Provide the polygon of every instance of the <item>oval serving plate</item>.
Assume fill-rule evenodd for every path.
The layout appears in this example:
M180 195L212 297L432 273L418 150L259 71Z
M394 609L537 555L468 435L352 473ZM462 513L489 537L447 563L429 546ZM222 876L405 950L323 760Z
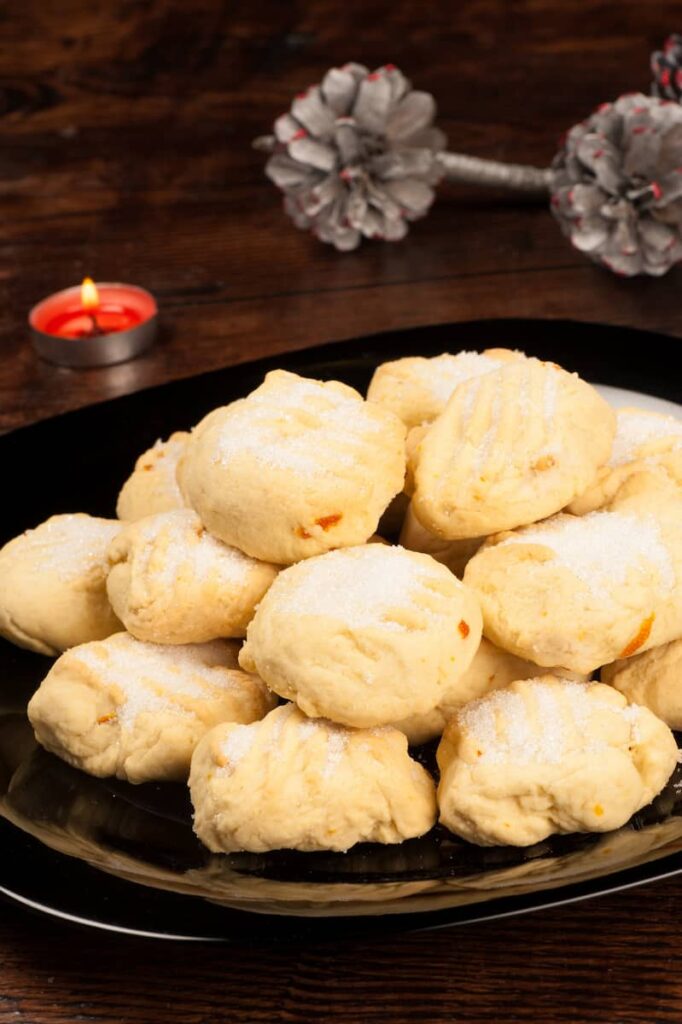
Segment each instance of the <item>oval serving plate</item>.
M166 938L246 941L307 939L459 923L533 909L645 882L682 869L682 768L656 800L616 833L554 837L529 849L474 847L440 829L397 846L359 845L345 854L288 852L212 856L193 835L187 788L179 785L133 785L88 777L37 747L25 716L25 703L52 662L0 641L0 893L36 910L101 928ZM597 383L613 405L635 404L682 415L680 385L667 369L676 365L678 341L663 336L590 324L515 320L428 327L330 345L175 382L37 424L0 438L0 455L13 502L4 506L0 543L56 512L80 511L112 516L118 489L139 453L161 436L191 426L210 408L246 394L275 365L321 379L340 379L364 391L375 366L389 357L505 345L553 360ZM433 747L414 752L433 771Z

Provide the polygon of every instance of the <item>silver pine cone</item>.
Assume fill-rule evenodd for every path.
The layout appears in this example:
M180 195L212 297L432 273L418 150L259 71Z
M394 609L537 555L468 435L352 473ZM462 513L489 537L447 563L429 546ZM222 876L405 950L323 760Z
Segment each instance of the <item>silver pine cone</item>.
M339 251L355 249L363 237L396 241L406 236L409 222L425 215L434 199L433 187L445 173L436 156L446 145L445 135L433 126L436 105L430 93L412 90L410 83L394 65L387 65L372 72L360 64L351 63L329 70L319 85L315 85L295 98L289 111L274 123L274 135L256 140L255 145L272 153L266 167L267 176L283 191L285 210L299 228L310 229L322 241L333 244Z
M665 40L662 50L654 52L651 57L651 68L654 78L652 85L652 95L673 100L679 102L682 98L682 37L678 34L672 34Z
M554 162L552 209L563 230L575 247L616 273L626 276L641 274L660 276L682 258L682 105L665 100L634 93L621 96L615 102L602 104L591 116L570 130Z

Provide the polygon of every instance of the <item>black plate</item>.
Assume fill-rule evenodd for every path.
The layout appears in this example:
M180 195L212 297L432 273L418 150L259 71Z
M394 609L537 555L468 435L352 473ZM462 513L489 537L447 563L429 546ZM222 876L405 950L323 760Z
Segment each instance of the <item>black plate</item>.
M172 785L131 785L88 777L36 747L24 713L26 703L51 661L0 642L0 893L34 909L97 927L167 938L287 941L452 924L533 909L641 883L682 870L682 775L679 771L658 799L617 833L557 837L529 849L472 847L439 829L396 847L361 845L345 854L302 854L284 850L265 855L211 856L193 836L186 788ZM587 324L510 320L421 328L342 343L231 368L166 385L50 420L0 438L0 458L12 501L3 503L0 543L56 512L80 511L111 517L119 487L140 451L173 430L188 428L211 408L241 396L259 384L266 370L279 366L323 379L338 378L364 390L376 364L390 357L505 345L553 360L591 380L682 401L682 389L676 372L679 341L659 335ZM418 754L430 763L432 749Z

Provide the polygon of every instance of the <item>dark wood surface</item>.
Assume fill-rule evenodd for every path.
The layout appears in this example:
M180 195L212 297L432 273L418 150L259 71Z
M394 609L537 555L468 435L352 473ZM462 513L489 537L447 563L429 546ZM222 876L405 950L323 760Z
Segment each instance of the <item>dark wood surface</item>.
M340 255L291 228L249 142L288 106L290 97L333 65L355 58L374 66L392 60L439 99L440 119L453 149L546 165L560 133L602 101L626 90L648 89L648 53L681 23L679 3L602 0L431 0L427 3L380 0L258 0L125 0L114 2L21 0L0 11L0 239L0 430L170 379L289 349L392 327L500 316L545 317L593 320L682 334L682 269L661 280L620 280L594 267L567 245L544 207L493 194L443 187L436 209L399 245L377 243ZM682 937L682 879L521 918L364 944L252 950L158 944L83 932L4 906L0 910L0 1022L142 1021L217 1022L364 1022L539 1021L670 1022L682 1020L682 985L677 968ZM85 275L134 282L154 290L163 309L163 339L147 357L107 370L72 372L40 364L27 344L25 321L30 305L55 289L76 283Z

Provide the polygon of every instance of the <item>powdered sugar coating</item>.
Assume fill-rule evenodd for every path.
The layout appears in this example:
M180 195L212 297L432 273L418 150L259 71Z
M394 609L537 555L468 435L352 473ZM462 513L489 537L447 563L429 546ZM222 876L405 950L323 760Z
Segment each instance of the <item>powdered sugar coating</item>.
M287 386L278 390L275 398L267 391L253 393L240 409L235 411L226 430L221 431L214 460L226 466L236 456L246 453L262 465L305 475L333 472L319 457L319 447L343 440L334 454L336 464L352 466L355 460L354 447L362 445L367 436L381 429L384 424L369 413L366 405L360 398L323 387L320 382L299 378L287 381Z
M503 361L486 354L474 351L463 351L454 355L444 354L422 362L415 362L412 371L416 380L430 391L437 400L445 404L457 386L465 381L492 371L504 365Z
M438 586L440 573L419 562L401 548L378 545L369 545L365 547L332 552L306 563L304 574L299 575L295 588L283 592L282 603L286 603L286 612L297 615L326 616L342 621L350 630L377 627L397 632L408 628L390 615L415 601L432 600L433 594L429 587Z
M644 562L653 565L658 572L661 590L668 593L675 584L675 573L669 552L664 543L659 526L653 516L641 517L614 512L597 511L581 517L561 516L533 527L525 528L500 543L501 547L513 544L538 544L548 548L554 553L555 561L570 570L592 593L603 596L624 582L629 572L641 568Z
M491 453L496 441L500 424L501 405L500 401L501 393L499 376L490 377L492 384L492 394L489 409L490 414L488 424L485 433L476 446L476 453L473 463L476 471L481 471L491 457ZM475 412L475 402L479 392L479 387L475 384L471 387L472 395L467 395L467 420L471 419Z
M675 449L682 448L682 422L674 417L648 413L644 411L626 409L618 411L617 429L608 466L612 468L624 465L638 457L640 449L651 442L670 438Z
M348 746L349 735L348 730L337 728L328 730L327 737L327 747L325 761L321 773L324 778L331 776L337 769L345 753Z
M189 713L180 701L185 697L197 699L209 698L220 692L234 688L234 678L222 669L225 648L221 641L181 646L142 643L125 634L120 634L106 643L95 646L88 645L72 651L70 656L75 663L79 662L91 670L103 684L120 692L122 698L116 713L122 726L132 726L142 712L162 712Z
M348 749L349 738L352 734L349 730L325 719L311 719L305 718L296 723L296 738L306 743L322 736L325 742L325 753L323 762L320 768L320 774L323 779L329 778L337 769ZM231 774L237 764L253 749L256 742L263 733L260 722L234 727L220 744L220 752L226 764L218 769L218 774ZM281 746L282 734L287 722L296 711L295 704L288 704L278 709L268 722L269 734L267 738L266 753L270 756L279 759L284 755ZM367 735L378 735L380 730L367 730Z
M235 767L251 750L257 737L257 730L251 725L236 725L225 738L220 747L221 753L225 760L225 764L217 770L222 774L231 774Z
M456 714L458 724L480 748L477 763L522 765L531 764L559 764L576 746L576 738L582 738L581 748L588 752L597 754L607 749L608 743L590 734L590 718L598 711L620 716L630 728L633 743L639 742L638 725L642 710L637 706L619 707L614 703L595 698L589 685L561 679L560 686L550 684L541 678L524 681L524 692L512 688L500 690L469 704ZM527 697L532 692L532 703Z
M41 552L40 571L52 572L65 582L75 580L96 566L104 567L107 547L121 529L121 523L92 517L82 513L53 516L35 530L28 531L23 535L30 543L39 547Z
M161 584L170 587L174 585L181 570L190 566L192 579L197 582L203 582L213 576L222 586L238 587L247 583L256 561L236 548L223 543L204 530L198 516L190 510L180 509L139 521L136 528L142 543L138 548L139 572L150 571L150 562L154 557L156 574ZM155 555L154 543L162 530L166 544L164 558L161 566ZM145 550L144 541L148 544Z

